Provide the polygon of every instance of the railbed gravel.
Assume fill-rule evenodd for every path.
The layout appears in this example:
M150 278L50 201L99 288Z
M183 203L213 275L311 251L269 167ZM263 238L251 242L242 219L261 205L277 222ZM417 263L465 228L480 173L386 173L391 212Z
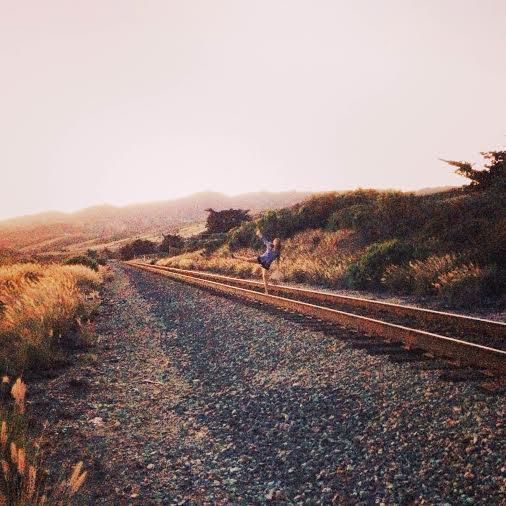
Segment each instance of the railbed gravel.
M95 373L98 379L87 394L88 408L74 404L75 431L69 431L69 440L106 460L100 479L89 484L107 483L94 495L87 491L94 504L385 504L469 504L506 505L506 479L505 396L485 394L474 381L455 383L440 381L440 371L418 368L416 364L394 364L387 357L351 347L347 340L320 332L244 303L133 268L116 268L116 278L109 288L97 328L104 349ZM100 417L104 426L94 430L92 418ZM107 429L120 423L120 430Z

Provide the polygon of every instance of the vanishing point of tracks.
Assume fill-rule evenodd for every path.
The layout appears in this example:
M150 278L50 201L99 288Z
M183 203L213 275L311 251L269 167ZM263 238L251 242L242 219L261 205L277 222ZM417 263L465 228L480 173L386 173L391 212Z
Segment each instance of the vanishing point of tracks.
M269 295L263 293L263 283L199 271L186 270L132 261L128 265L166 276L172 279L231 295L283 310L296 317L302 315L317 328L324 330L330 325L341 325L377 339L387 340L390 346L402 345L402 349L424 358L428 354L454 361L458 364L480 369L491 375L503 377L506 372L506 324L483 319L348 296L279 285L271 285Z

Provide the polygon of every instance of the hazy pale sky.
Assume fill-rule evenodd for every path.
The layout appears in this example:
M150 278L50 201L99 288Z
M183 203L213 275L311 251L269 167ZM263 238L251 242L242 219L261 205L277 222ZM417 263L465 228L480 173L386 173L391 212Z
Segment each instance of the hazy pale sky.
M100 203L122 204L166 199L204 190L235 193L262 190L324 190L366 187L412 189L464 182L437 158L479 160L479 151L506 145L506 0L479 0L163 0L0 1L0 218L52 209L68 211Z

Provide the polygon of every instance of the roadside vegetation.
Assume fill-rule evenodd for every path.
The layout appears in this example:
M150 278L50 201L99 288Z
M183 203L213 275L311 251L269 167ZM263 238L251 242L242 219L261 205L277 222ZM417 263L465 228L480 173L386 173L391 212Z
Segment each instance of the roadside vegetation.
M86 339L85 324L99 303L98 289L104 275L82 264L68 265L28 263L0 266L0 339L2 343L0 350L0 370L5 374L18 374L29 371L38 371L52 367L62 358L63 347L75 345Z
M33 437L33 431L25 404L27 385L19 378L12 382L8 376L1 377L0 391L3 399L0 408L0 505L11 506L32 506L55 505L62 506L72 504L74 496L85 482L87 475L87 471L83 470L83 462L78 462L71 470L61 469L58 477L51 477L45 466L44 455L45 441L43 433L37 437ZM68 479L63 475L69 475Z
M234 260L229 256L231 251L254 256L262 247L255 235L256 227L261 228L267 236L283 238L282 259L273 277L281 281L305 283L327 287L361 289L419 296L432 296L443 305L455 307L489 303L504 304L506 286L506 151L482 152L486 165L480 170L465 162L447 161L461 175L469 179L469 185L443 192L425 195L392 191L359 190L351 192L316 195L292 207L264 213L218 234L207 232L186 240L167 256L156 261L160 264L189 269L203 269L245 277L257 275L261 267Z
M51 464L45 460L45 449L48 443L45 439L44 427L27 409L25 401L28 386L21 378L43 373L64 364L71 349L88 345L91 337L87 324L99 304L99 288L107 274L102 261L92 253L84 256L69 259L64 264L28 262L11 255L4 255L0 270L0 506L57 505L73 504L73 498L87 478L81 461L70 469L61 464Z

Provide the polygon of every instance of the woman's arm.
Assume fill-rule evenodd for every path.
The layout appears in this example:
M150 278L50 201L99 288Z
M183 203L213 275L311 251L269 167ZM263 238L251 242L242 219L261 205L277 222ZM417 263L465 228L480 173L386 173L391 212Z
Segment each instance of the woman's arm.
M258 230L257 228L256 233L257 237L263 242L266 247L270 247L272 243L265 238L259 228Z

